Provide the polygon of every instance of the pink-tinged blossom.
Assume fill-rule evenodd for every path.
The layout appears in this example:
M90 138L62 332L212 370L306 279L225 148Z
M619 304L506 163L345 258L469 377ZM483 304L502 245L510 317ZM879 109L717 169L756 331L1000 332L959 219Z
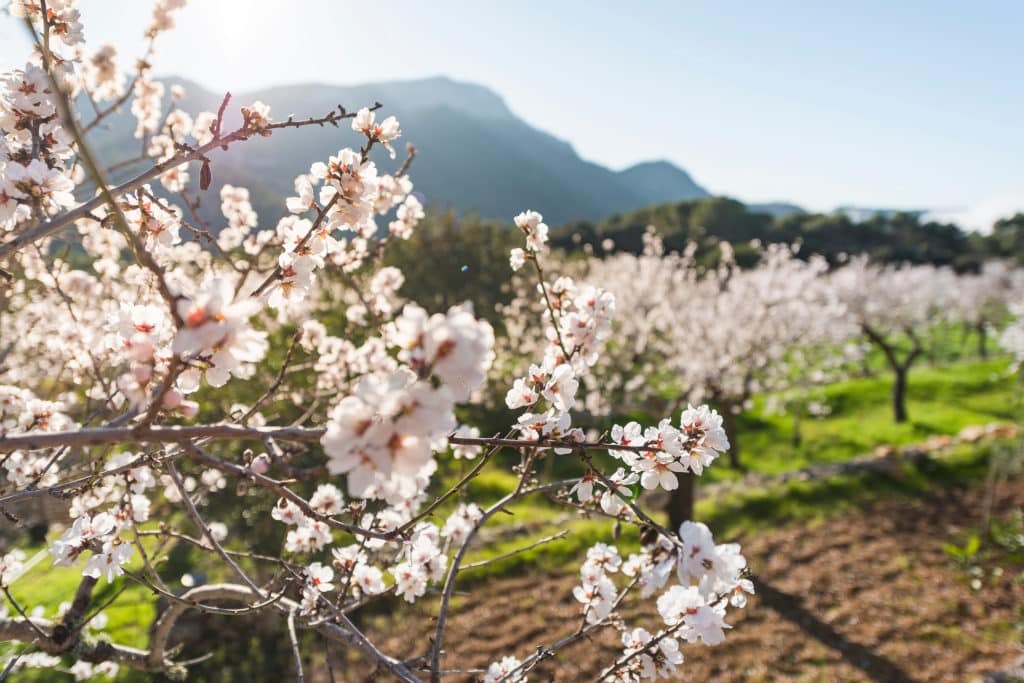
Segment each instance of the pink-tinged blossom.
M197 388L200 372L211 386L222 387L232 375L243 377L248 375L252 364L262 360L268 348L267 334L252 328L249 319L259 308L259 304L251 298L240 297L236 300L233 283L227 277L217 277L206 281L193 296L180 299L176 309L183 323L173 342L173 352L199 365L183 373L179 386L188 392Z
M408 304L396 320L388 337L391 344L400 348L399 359L417 371L428 372L438 378L450 389L455 400L461 402L468 399L473 390L482 384L494 358L494 334L489 322L475 319L470 306L454 306L445 314L428 315L424 309L414 304Z
M483 683L498 683L499 680L503 683L524 683L526 679L525 675L518 674L508 678L510 674L518 669L521 664L520 660L513 656L504 656L500 660L489 665L483 679Z
M724 640L724 629L732 628L724 620L725 613L723 607L709 605L696 586L677 586L672 587L657 599L657 610L667 626L684 625L677 631L681 637L691 643L702 639L707 645L717 645Z
M129 544L116 540L112 541L108 540L104 542L101 550L93 554L86 562L82 574L97 579L103 576L109 584L117 577L125 573L123 567L130 559L133 553L133 547Z

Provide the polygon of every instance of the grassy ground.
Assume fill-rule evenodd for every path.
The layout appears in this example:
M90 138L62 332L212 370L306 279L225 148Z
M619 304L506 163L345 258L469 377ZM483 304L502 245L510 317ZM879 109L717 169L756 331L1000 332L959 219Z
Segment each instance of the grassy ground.
M111 584L101 579L94 593L93 609L87 614L92 615L98 606L103 605L118 592L116 600L102 610L108 619L108 624L104 631L113 641L136 647L145 647L147 639L145 629L140 629L138 624L149 625L155 615L154 599L149 590L139 585L120 579ZM11 593L22 605L35 606L44 605L42 617L54 619L62 602L70 602L82 578L81 566L67 567L54 567L49 553L43 546L27 549L26 553L31 560L40 552L44 555L25 574L12 584ZM127 568L134 571L141 569L142 563L137 553Z
M968 360L941 366L919 366L910 371L907 406L910 420L901 424L894 423L890 398L892 376L882 372L873 377L844 381L825 387L822 392L832 412L828 417L804 419L801 424L802 442L797 446L792 445L793 421L790 416L766 413L764 398L755 401L755 409L738 417L738 434L734 436L740 448L742 464L750 470L773 473L796 469L815 462L838 462L869 452L881 444L903 445L920 442L932 435L955 435L965 426L1019 420L1021 415L1020 392L1018 378L1008 373L1009 362L1005 357L986 361ZM706 475L712 480L740 476L736 470L715 466Z
M908 407L911 420L900 425L893 423L889 401L890 379L887 375L844 381L823 390L832 412L828 417L803 421L801 445L792 445L792 422L788 416L767 414L764 399L739 418L737 436L745 468L774 474L816 462L845 460L872 450L879 444L910 444L938 434L956 435L964 426L1015 420L1021 415L1017 379L1007 374L1007 359L961 361L940 367L923 366L911 371ZM720 539L734 538L789 522L805 522L847 510L884 497L921 495L935 480L971 482L984 474L987 449L960 447L948 459L923 470L907 466L900 477L868 475L835 478L826 482L793 484L699 503L697 516L711 525ZM557 571L574 562L588 545L611 538L609 521L570 518L541 498L513 505L503 525L519 528L470 553L470 563L502 557L541 537L568 530L568 537L475 569L465 578L468 584L518 572L529 566L531 571ZM71 599L80 577L80 568L52 568L46 556L12 587L15 598L28 605L45 605L45 616L54 617L60 603ZM106 631L116 642L141 647L147 643L146 629L155 614L154 597L138 585L129 585L115 603L104 610L110 621ZM470 486L471 499L494 500L508 492L516 481L509 468L487 468ZM624 527L616 542L622 551L630 552L639 542L634 530ZM704 476L712 480L741 476L719 463ZM101 604L123 586L123 578L111 588L103 583L95 604Z

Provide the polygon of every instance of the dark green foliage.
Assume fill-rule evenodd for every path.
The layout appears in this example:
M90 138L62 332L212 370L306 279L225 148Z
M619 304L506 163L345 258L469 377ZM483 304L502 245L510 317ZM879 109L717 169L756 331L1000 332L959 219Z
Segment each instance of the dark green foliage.
M406 278L400 294L416 301L431 312L442 312L455 305L470 301L477 316L485 318L493 325L499 325L500 318L495 311L496 304L510 302L511 294L508 284L511 274L508 258L509 250L521 244L522 236L501 222L483 220L473 215L458 217L453 210L442 213L429 212L408 241L397 241L388 248L385 264L398 266Z
M638 253L643 249L642 237L647 227L653 225L662 237L668 250L681 250L690 242L697 243L699 256L704 263L714 262L717 252L716 243L726 241L733 244L739 262L744 265L756 262L756 250L749 243L800 243L802 255L821 254L833 264L840 264L848 255L867 254L878 261L896 263L928 263L953 267L959 271L975 271L987 258L1012 258L1024 263L1024 214L1000 221L990 236L968 234L955 225L922 220L920 212L880 212L858 223L843 212L827 214L761 211L730 198L716 197L646 207L624 214L614 214L597 224L586 222L569 223L552 232L552 244L571 250L587 243L599 254L603 253L602 242L610 238L617 250Z

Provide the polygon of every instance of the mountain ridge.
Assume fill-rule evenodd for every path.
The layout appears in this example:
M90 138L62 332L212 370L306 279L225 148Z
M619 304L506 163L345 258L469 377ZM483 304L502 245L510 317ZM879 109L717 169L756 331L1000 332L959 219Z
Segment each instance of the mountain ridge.
M342 104L349 112L379 101L383 106L378 116L396 115L404 131L397 148L409 141L417 147L417 156L410 174L425 204L507 221L524 208L540 211L551 225L577 220L595 220L654 203L711 197L687 172L665 159L641 162L617 171L581 157L571 144L517 117L499 94L482 85L438 77L343 86L308 83L280 85L232 94L226 124L239 122L238 108L259 99L270 106L272 118L320 116ZM261 220L276 220L283 212L283 198L292 193L293 178L344 146L357 146L360 138L345 125L293 129L251 144L237 145L211 158L215 183L202 197L204 207L218 207L216 192L225 183L248 185ZM107 163L137 155L138 141L130 137L135 123L125 105L100 136L99 153ZM183 86L187 93L178 106L194 116L201 111L215 111L224 97L196 83L170 74L158 80ZM377 154L376 161L384 172L393 172L398 165Z

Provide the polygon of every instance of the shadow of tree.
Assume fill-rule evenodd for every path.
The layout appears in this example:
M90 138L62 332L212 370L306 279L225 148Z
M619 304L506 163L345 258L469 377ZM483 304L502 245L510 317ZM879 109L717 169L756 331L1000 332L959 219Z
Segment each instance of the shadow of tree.
M761 603L775 610L780 616L796 625L809 635L825 645L837 651L847 662L861 670L874 681L881 683L915 683L915 679L894 663L876 653L864 645L849 640L802 605L800 599L776 588L755 576L751 577L755 584L757 594Z

